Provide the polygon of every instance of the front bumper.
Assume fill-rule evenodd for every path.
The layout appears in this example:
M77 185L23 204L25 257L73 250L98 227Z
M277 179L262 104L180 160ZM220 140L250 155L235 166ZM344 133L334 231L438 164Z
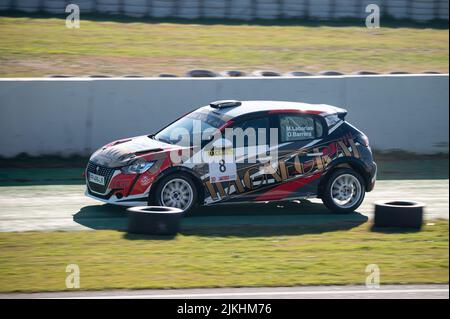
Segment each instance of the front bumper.
M85 196L105 203L122 206L128 206L132 207L137 206L144 206L148 204L148 194L147 196L137 195L133 196L129 196L125 198L121 198L119 199L116 195L112 195L108 197L102 196L101 197L98 195L93 193L89 188L90 187L86 187Z
M103 186L89 181L89 172L93 169L91 163L86 170L86 190L85 195L91 198L107 203L117 205L130 206L147 205L151 186L153 181L153 175L147 172L142 174L123 174L120 169L105 169L102 167L95 171L104 177L105 183Z

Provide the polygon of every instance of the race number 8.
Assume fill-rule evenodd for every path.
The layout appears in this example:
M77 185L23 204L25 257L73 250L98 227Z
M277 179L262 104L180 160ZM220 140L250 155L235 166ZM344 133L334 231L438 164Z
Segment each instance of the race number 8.
M219 169L221 173L227 172L226 171L225 161L223 159L219 161Z

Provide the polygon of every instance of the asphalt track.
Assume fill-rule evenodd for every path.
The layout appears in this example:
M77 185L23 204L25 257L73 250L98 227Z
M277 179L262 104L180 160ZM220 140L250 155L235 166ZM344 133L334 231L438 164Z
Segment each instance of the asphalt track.
M359 221L363 222L373 216L373 205L375 201L382 200L407 199L421 201L426 204L426 219L430 220L440 218L449 219L449 179L434 179L432 180L382 180L377 182L376 189L367 195L363 204L355 214L343 215L330 214L323 206L319 200L285 203L278 203L243 205L236 206L222 205L215 208L204 208L194 212L192 217L183 219L182 226L186 228L200 226L256 225L307 224L341 220ZM124 208L104 204L85 197L83 185L39 185L35 186L22 186L0 187L0 231L4 232L13 231L41 231L64 230L110 229L122 230L126 228L126 217ZM256 219L255 216L264 216Z
M66 299L184 299L284 299L449 299L449 285L383 285L378 288L368 288L364 286L315 286L281 287L241 288L210 288L186 289L142 290L122 290L100 291L60 292L20 294L22 293L0 294L0 299L25 298L35 298L46 299L51 298Z

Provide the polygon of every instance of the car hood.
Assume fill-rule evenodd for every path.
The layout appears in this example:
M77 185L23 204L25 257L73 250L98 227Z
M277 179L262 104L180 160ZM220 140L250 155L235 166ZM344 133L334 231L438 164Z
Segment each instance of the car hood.
M91 155L90 161L97 165L108 167L120 167L128 165L136 159L151 153L172 150L177 147L173 145L161 142L148 137L147 135L131 138L119 140L106 145L99 149Z

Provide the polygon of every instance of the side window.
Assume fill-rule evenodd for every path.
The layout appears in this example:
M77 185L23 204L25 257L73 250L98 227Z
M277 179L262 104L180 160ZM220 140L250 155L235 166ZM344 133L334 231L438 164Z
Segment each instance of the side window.
M243 144L246 148L252 141L263 144L267 143L268 137L269 117L259 117L236 123L238 124L234 125L234 129L241 128L243 132L243 136L237 136L237 130L235 133L233 144L234 146L238 145L237 140L239 139L243 139ZM265 140L259 141L259 133L262 129L265 130Z
M279 119L280 123L281 138L281 142L298 141L312 140L313 139L322 136L323 132L323 128L320 121L316 120L313 116L305 115L291 115L280 115Z
M316 138L319 138L323 136L323 129L322 122L316 119L315 120L316 136Z

